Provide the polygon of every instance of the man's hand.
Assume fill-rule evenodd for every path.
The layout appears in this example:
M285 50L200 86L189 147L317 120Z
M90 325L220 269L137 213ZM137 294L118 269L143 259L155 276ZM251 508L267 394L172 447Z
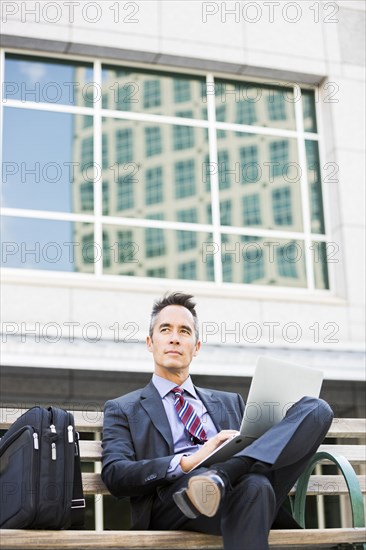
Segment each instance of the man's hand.
M187 456L183 456L180 463L183 472L187 473L194 467L204 459L208 457L211 453L225 441L233 438L234 436L239 434L239 432L235 430L222 430L217 434L206 442L197 452L191 455Z

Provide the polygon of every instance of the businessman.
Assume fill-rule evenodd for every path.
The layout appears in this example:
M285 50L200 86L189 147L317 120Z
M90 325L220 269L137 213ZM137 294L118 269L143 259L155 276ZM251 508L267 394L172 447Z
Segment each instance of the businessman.
M133 529L188 530L222 535L225 550L266 550L268 546L268 534L273 525L290 528L297 526L291 516L286 513L282 505L288 493L327 433L333 416L331 409L323 400L305 397L290 408L284 419L249 446L231 458L208 468L196 466L223 442L238 432L244 409L244 402L239 394L199 388L194 385L189 374L190 365L200 348L197 313L191 295L174 292L155 302L152 312L147 347L153 356L154 372L152 379L146 387L109 401L105 405L103 436L102 479L115 497L130 497Z

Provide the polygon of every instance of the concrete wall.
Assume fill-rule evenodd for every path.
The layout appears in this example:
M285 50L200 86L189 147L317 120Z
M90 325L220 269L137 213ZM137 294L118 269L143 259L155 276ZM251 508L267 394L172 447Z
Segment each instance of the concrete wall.
M9 48L80 55L145 62L171 67L193 68L279 80L319 83L318 117L324 139L322 164L324 168L326 209L331 239L336 244L335 263L331 264L334 293L312 294L268 288L259 291L210 286L202 283L141 281L113 279L106 281L61 276L50 278L47 273L28 274L12 271L3 275L2 317L12 335L3 338L3 362L8 365L45 366L145 371L151 369L150 356L142 343L147 330L149 314L153 300L169 289L189 290L196 296L205 345L193 368L211 374L251 375L257 354L267 353L323 367L329 379L363 379L362 344L364 333L364 86L364 38L365 4L358 1L331 2L326 4L303 2L274 2L272 6L262 2L174 2L149 0L137 2L119 2L119 14L115 2L81 2L72 12L65 2L26 2L2 2L2 45ZM22 323L29 328L39 323L40 339L30 333L21 340ZM121 342L114 342L114 324L119 323ZM70 337L70 322L75 323L74 339ZM335 174L328 166L340 168Z

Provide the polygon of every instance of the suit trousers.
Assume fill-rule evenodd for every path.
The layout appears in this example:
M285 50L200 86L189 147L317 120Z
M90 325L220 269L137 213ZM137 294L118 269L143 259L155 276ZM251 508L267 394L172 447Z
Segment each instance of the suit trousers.
M320 399L305 397L289 409L284 419L269 430L252 444L227 461L212 466L209 470L217 470L228 483L218 511L214 517L199 516L195 519L186 518L172 500L172 494L187 485L188 479L192 476L206 472L208 468L198 468L168 485L159 487L153 506L150 528L156 530L190 530L223 536L224 550L268 550L268 534L290 490L325 437L333 417L333 412L327 403ZM255 459L265 463L265 470L259 474L248 471L248 462L240 457ZM297 526L293 519L292 527Z

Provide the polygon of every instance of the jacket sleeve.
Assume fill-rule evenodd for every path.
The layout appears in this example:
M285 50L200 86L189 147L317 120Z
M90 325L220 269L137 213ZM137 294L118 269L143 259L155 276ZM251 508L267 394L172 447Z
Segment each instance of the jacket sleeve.
M148 433L143 431L142 424L129 407L125 407L115 399L106 403L104 409L104 418L102 448L102 478L106 486L113 496L120 497L152 494L157 486L167 483L166 476L169 465L174 455L155 457L153 442L149 446ZM146 426L146 430L151 429Z

